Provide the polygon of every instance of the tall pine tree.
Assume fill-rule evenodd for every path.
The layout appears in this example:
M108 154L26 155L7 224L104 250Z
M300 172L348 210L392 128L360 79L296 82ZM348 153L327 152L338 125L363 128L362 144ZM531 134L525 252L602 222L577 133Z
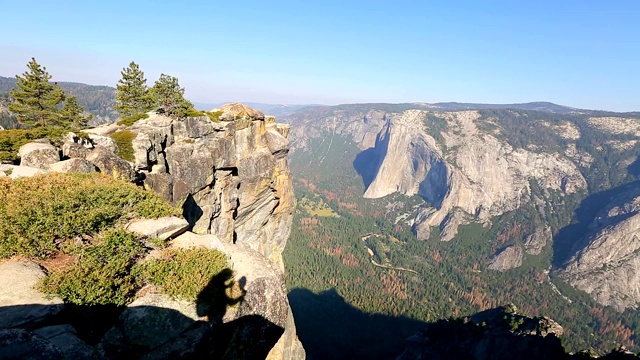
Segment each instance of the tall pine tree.
M179 118L186 117L191 110L193 110L193 104L184 98L185 89L180 87L177 77L161 74L160 78L155 82L154 86L150 89L150 93L153 99L158 112L171 117Z
M122 78L117 82L115 99L116 101L114 107L119 113L123 117L144 113L152 109L152 104L145 78L143 72L139 69L139 65L132 61L129 66L121 71Z
M29 70L21 75L23 76L16 75L16 87L9 92L13 100L8 107L11 112L17 115L18 121L23 124L29 126L47 126L48 122L56 123L59 119L59 111L57 107L64 99L64 92L57 83L50 83L51 75L48 74L45 67L41 67L33 57L27 65Z
M65 100L64 105L60 111L60 115L62 123L68 124L71 128L76 129L81 129L87 127L88 122L91 118L91 116L88 117L83 114L84 110L78 103L75 96L68 96Z

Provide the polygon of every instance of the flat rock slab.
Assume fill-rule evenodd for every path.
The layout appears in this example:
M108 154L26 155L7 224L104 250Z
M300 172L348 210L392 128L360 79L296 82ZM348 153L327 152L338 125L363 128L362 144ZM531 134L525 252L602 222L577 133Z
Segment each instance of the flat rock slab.
M3 173L13 179L24 177L31 177L40 174L44 174L50 171L37 168L24 166L20 166L5 164L0 164L0 172L4 172Z
M51 299L47 299L44 294L39 291L35 288L40 280L46 276L44 272L40 266L30 261L8 261L0 264L0 329L22 326L26 326L32 323L36 323L41 321L60 312L64 306L63 301L59 298L55 297Z
M82 173L91 173L96 172L96 167L90 162L84 159L80 158L73 158L66 160L62 161L49 165L49 169L54 172L67 173L71 172Z
M199 247L214 249L218 250L222 252L226 252L227 251L225 246L218 236L214 234L204 235L197 234L187 231L182 234L174 239L170 242L170 247L175 248L180 248L185 249Z
M187 220L172 216L170 217L164 217L157 219L149 219L135 220L129 223L125 228L129 232L152 238L157 238L163 240L170 238L180 234L187 230L189 226Z
M118 125L115 123L111 123L113 124L108 124L100 126L95 128L81 130L85 133L89 134L93 134L101 136L107 136L115 132L124 128L124 126Z

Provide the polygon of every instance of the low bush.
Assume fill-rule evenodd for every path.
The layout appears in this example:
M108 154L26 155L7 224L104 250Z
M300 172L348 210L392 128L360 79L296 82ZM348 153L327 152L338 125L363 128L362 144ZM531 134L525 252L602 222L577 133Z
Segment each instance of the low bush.
M55 145L61 145L63 137L71 131L70 129L51 127L36 127L38 128L24 129L13 129L0 131L0 161L15 161L19 159L18 154L19 148L23 145L38 139L47 139Z
M135 114L132 114L132 115L121 118L117 123L117 125L132 126L136 121L150 117L149 116L149 115L145 113L139 113Z
M59 296L67 303L79 305L104 305L109 304L126 305L139 287L132 271L137 259L143 254L144 248L137 237L121 229L107 231L95 240L95 244L76 247L73 252L77 257L76 263L65 269L53 272L43 280L40 287L46 294Z
M189 117L198 117L205 116L206 112L204 111L200 111L192 108L188 111L187 112L186 116Z
M16 255L45 258L56 253L61 243L78 235L95 234L118 223L134 217L156 218L169 215L178 215L181 211L170 206L157 194L102 174L63 174L54 173L13 180L0 176L0 259Z
M223 113L223 111L217 111L213 112L207 112L205 113L209 118L212 122L218 122L220 121L220 117Z
M141 281L151 283L157 286L168 295L190 301L194 301L203 290L209 286L210 281L228 267L226 256L219 251L213 249L199 248L191 249L165 249L161 258L148 261L141 264L138 270ZM218 284L224 287L229 284Z
M109 135L112 139L116 141L118 148L116 155L127 161L134 161L134 151L132 143L133 139L137 138L137 133L127 130L121 130L123 131L118 131Z

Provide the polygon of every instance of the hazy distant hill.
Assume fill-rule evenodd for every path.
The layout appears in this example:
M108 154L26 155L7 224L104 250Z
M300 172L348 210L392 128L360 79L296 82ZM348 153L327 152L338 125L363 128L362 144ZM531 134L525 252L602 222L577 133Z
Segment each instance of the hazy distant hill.
M113 109L113 105L115 97L115 88L107 86L100 86L71 82L57 82L68 95L76 96L79 104L88 112L92 114L94 118L91 123L95 125L116 121L118 116L117 112ZM15 78L4 77L0 76L0 94L7 94L11 89L15 87Z

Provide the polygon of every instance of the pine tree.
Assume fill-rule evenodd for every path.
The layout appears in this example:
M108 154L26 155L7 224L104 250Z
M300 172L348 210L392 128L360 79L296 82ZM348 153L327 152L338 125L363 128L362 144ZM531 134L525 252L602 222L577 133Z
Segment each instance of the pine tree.
M91 117L87 117L83 114L84 110L78 103L75 96L70 96L66 98L66 99L62 108L60 112L61 122L70 126L75 129L81 129L87 127L87 124Z
M122 77L118 82L116 89L116 93L115 97L116 103L114 107L120 114L123 117L144 113L152 109L152 103L149 94L149 90L146 84L146 80L143 72L139 69L139 65L132 61L127 68L124 68L121 72Z
M48 74L45 67L41 67L33 57L27 65L29 70L21 75L23 76L16 75L16 88L10 90L10 95L14 101L7 106L11 112L17 115L18 121L23 124L29 126L40 126L45 127L49 121L54 122L59 119L57 106L64 100L64 92L57 83L50 83L51 75Z
M192 103L185 99L184 96L185 89L180 87L177 78L169 75L161 74L160 78L155 82L154 86L150 89L150 93L158 112L167 116L179 118L186 117L193 108Z

